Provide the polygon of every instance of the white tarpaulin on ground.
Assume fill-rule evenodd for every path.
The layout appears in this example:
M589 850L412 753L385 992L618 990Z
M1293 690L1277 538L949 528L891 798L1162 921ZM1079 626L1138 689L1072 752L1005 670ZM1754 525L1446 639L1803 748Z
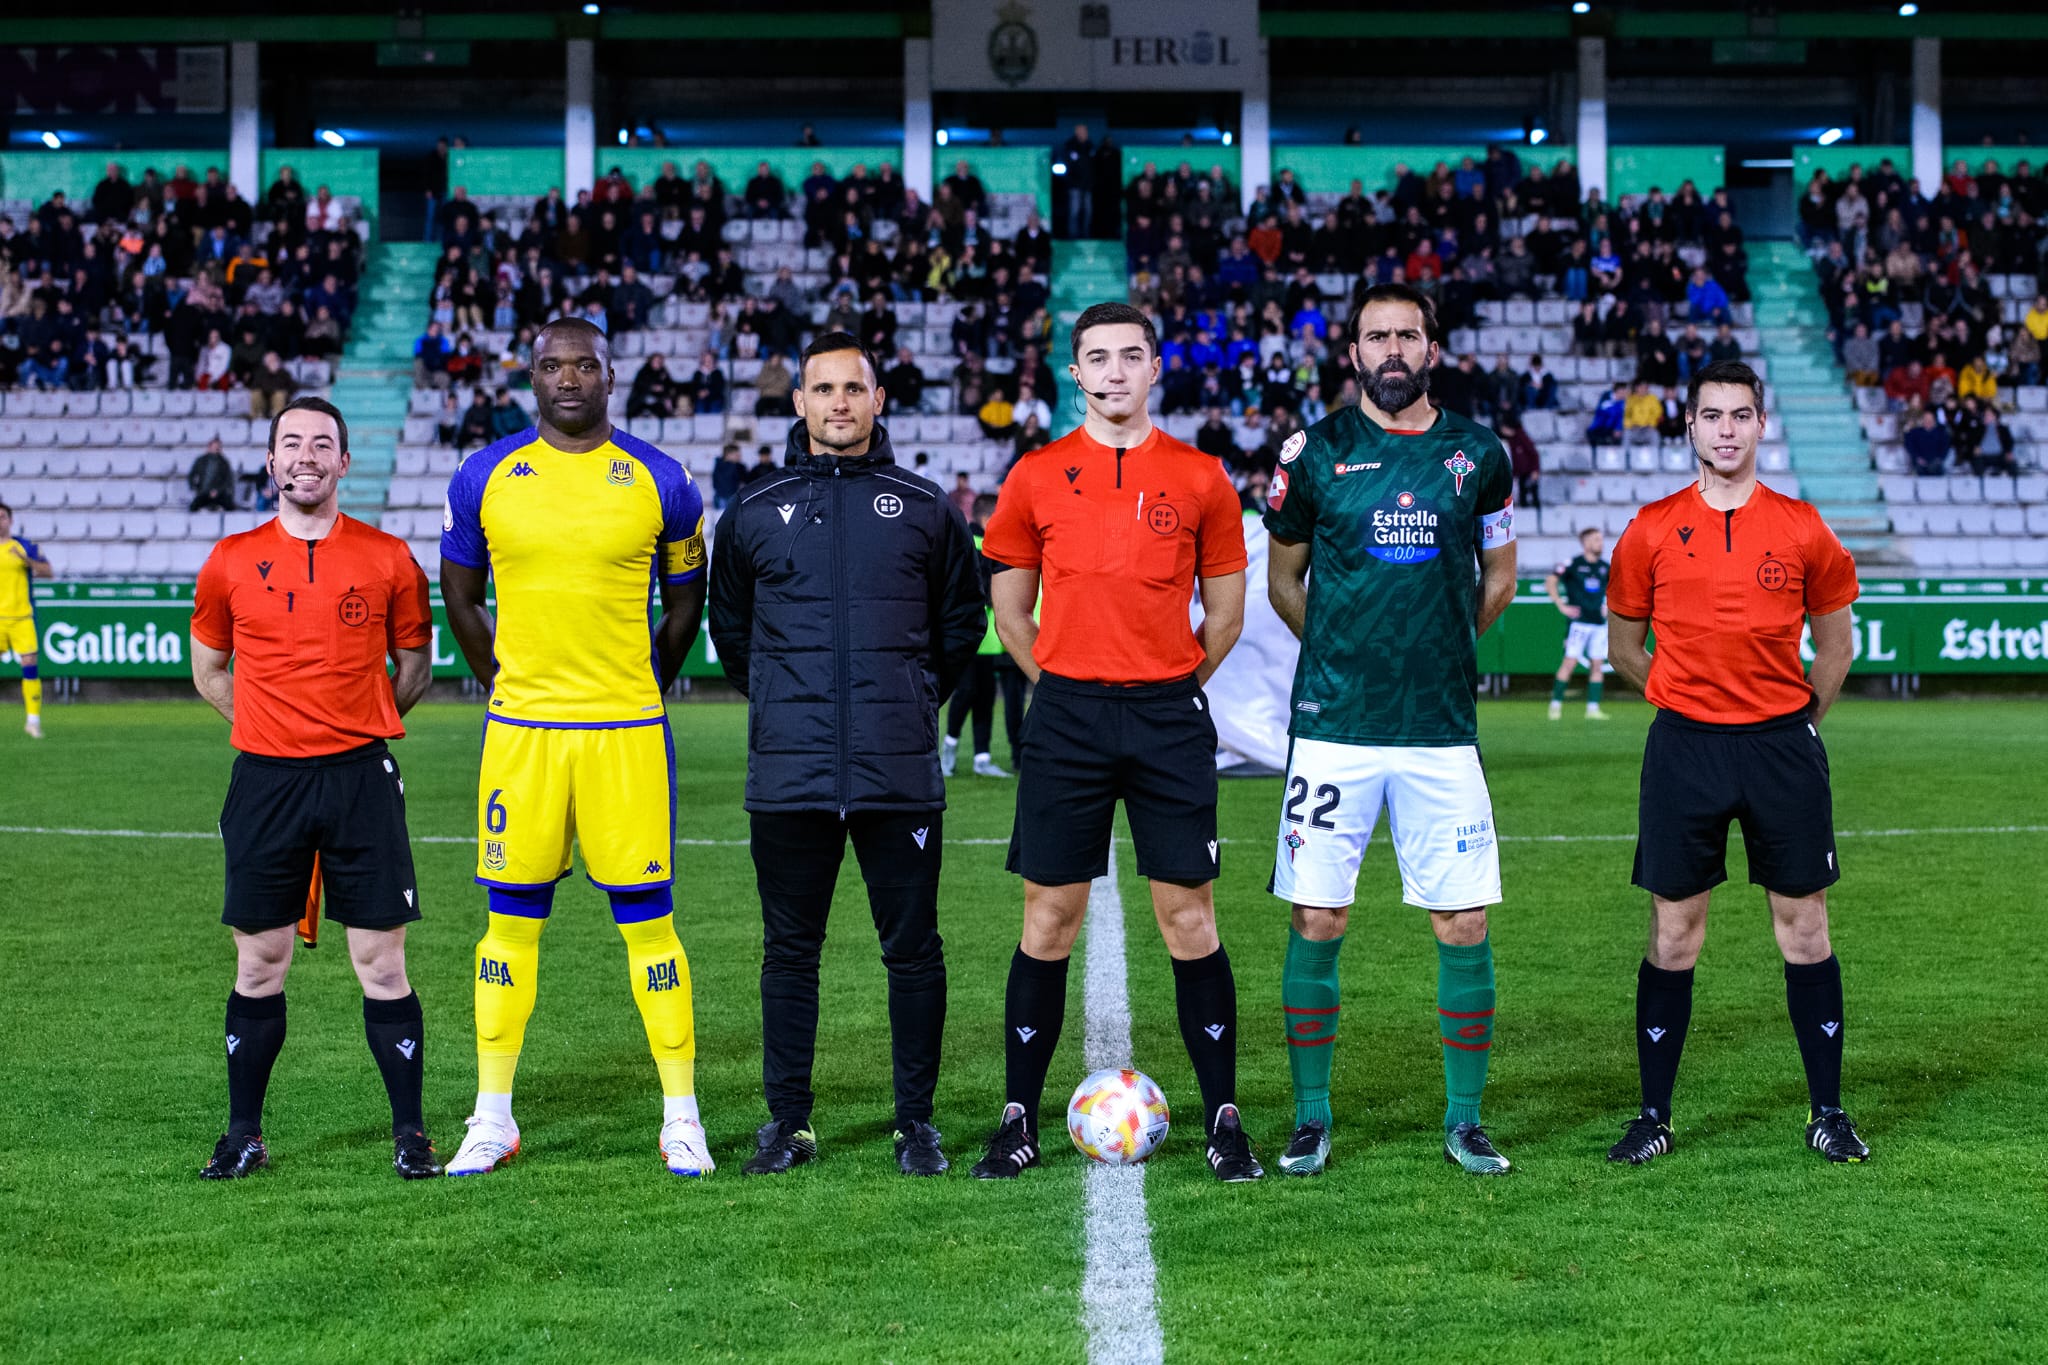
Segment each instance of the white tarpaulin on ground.
M1290 694L1298 655L1298 642L1270 605L1266 590L1268 538L1260 518L1247 515L1243 523L1248 557L1244 628L1239 641L1205 687L1221 745L1244 758L1273 769L1284 771L1287 763ZM1199 602L1192 615L1199 622Z

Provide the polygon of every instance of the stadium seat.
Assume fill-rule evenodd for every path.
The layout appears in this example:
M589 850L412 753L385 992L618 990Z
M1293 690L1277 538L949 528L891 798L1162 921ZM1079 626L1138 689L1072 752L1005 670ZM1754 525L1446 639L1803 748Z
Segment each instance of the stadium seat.
M1923 535L1927 528L1926 510L1914 504L1894 504L1888 509L1892 531L1900 535Z
M65 546L61 561L56 565L57 571L67 576L96 577L106 572L102 547L96 544L82 543Z
M162 397L162 415L169 417L183 417L191 415L195 412L196 394L193 390L175 390L165 392Z
M1949 502L1959 504L1980 502L1983 498L1983 491L1980 479L1975 475L1950 475L1947 480L1947 492Z
M115 542L104 547L102 572L110 576L129 576L139 572L139 557L137 545Z
M143 389L134 391L130 396L129 409L131 415L138 417L161 415L164 409L165 395L162 391Z

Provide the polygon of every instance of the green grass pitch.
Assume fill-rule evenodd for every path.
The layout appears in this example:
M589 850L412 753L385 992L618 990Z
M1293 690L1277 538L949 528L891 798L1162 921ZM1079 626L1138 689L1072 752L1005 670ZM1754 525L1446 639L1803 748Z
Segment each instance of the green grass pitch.
M676 707L680 837L678 919L694 975L702 1103L721 1171L700 1183L668 1177L655 1154L659 1092L602 897L579 878L566 885L543 943L540 998L519 1077L525 1155L490 1178L403 1185L390 1173L386 1117L338 929L292 970L290 1031L267 1112L273 1170L225 1187L194 1178L226 1116L219 1023L232 972L216 841L0 832L0 1265L0 1357L9 1360L1081 1360L1088 1349L1079 1313L1084 1162L1060 1143L1042 1173L991 1187L965 1177L1001 1098L1000 1008L1021 893L1002 866L1013 788L987 779L956 779L945 827L947 849L943 914L952 996L937 1116L956 1164L948 1179L912 1183L892 1171L883 978L850 853L826 957L817 1114L823 1163L778 1181L741 1180L759 1101L759 922L739 800L746 728L738 705ZM1868 1166L1830 1167L1800 1145L1806 1099L1761 894L1746 885L1737 840L1702 964L1672 1154L1643 1171L1607 1167L1601 1156L1634 1103L1632 1002L1647 902L1627 885L1644 707L1622 703L1604 728L1577 717L1550 724L1539 701L1486 703L1481 724L1503 846L1507 901L1493 916L1501 995L1487 1117L1516 1174L1476 1181L1442 1163L1433 950L1420 912L1402 907L1384 833L1367 858L1346 951L1335 1165L1320 1181L1219 1187L1192 1139L1195 1085L1175 1030L1169 966L1122 844L1137 1064L1158 1077L1184 1119L1145 1179L1168 1360L2035 1360L2048 1350L2040 935L2048 729L2038 702L1847 702L1828 722L1845 877L1833 901L1849 1006L1846 1102L1876 1151ZM0 827L212 831L230 763L224 727L198 703L52 707L42 745L0 726ZM1224 783L1220 922L1240 980L1243 1107L1270 1170L1292 1120L1278 996L1285 911L1263 892L1279 790L1272 780ZM412 974L428 1015L427 1107L432 1134L451 1153L475 1085L469 962L485 915L467 844L417 846L425 918L409 939ZM473 828L476 708L429 704L401 746L414 835L461 838ZM1079 971L1052 1093L1082 1074Z

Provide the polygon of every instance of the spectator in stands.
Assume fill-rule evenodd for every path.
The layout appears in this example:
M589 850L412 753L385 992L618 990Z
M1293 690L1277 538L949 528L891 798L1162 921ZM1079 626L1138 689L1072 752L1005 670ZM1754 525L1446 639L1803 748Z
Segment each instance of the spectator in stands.
M715 415L725 413L727 402L727 380L714 353L706 349L700 356L697 368L684 382L683 391L690 401L693 413Z
M995 440L1007 439L1015 435L1017 425L1014 406L1001 387L992 386L983 403L975 414L986 437Z
M218 328L209 328L204 346L200 348L194 373L194 384L198 389L226 391L233 385L232 350L224 340Z
M1926 400L1930 405L1939 406L1956 393L1957 377L1942 351L1936 350L1924 370Z
M2041 340L2034 335L2030 322L2013 329L2007 357L2008 365L2006 373L2007 381L2018 386L2036 386L2043 381L2043 353Z
M1998 376L1989 366L1984 355L1980 354L1969 361L1958 377L1956 386L1958 395L1965 400L1980 400L1987 405L1996 403L1998 395Z
M299 384L291 372L284 367L281 356L274 349L264 352L260 365L249 380L251 418L268 421L279 415L296 394Z
M1221 460L1229 468L1235 470L1239 465L1241 453L1236 443L1233 430L1224 417L1223 408L1211 405L1206 411L1205 420L1196 430L1194 443L1198 449Z
M1842 342L1841 355L1850 382L1859 387L1872 387L1880 383L1881 363L1879 342L1870 334L1869 326L1860 321L1854 324L1851 335Z
M1650 391L1647 383L1639 377L1630 387L1624 409L1624 437L1627 444L1634 446L1656 444L1663 411L1661 400Z
M1049 430L1052 418L1050 408L1044 399L1037 397L1034 385L1028 380L1020 380L1017 395L1013 402L1013 418L1019 425L1035 420L1040 430Z
M321 359L339 353L342 348L341 329L330 307L322 303L315 309L305 325L303 338L298 347L302 355Z
M137 355L126 335L115 338L105 363L104 384L108 389L127 390L135 388L149 361L149 357Z
M756 464L748 469L744 482L749 485L761 479L775 476L778 468L773 447L764 443L758 448Z
M1980 475L1995 474L2017 477L2018 469L2011 433L2002 421L1996 404L1985 403L1980 411L1981 429L1972 460L1973 470Z
M1558 390L1555 376L1547 370L1543 355L1531 355L1528 371L1524 375L1518 403L1522 410L1555 410L1558 405Z
M1951 433L1938 422L1934 408L1928 407L1921 411L1917 424L1906 431L1903 440L1914 474L1927 477L1945 474L1951 439Z
M794 413L792 396L795 380L784 358L784 352L778 349L770 349L753 379L757 396L755 413L764 417L792 417ZM892 400L896 396L894 390L885 386L884 391Z
M1722 322L1717 326L1715 336L1707 346L1707 358L1710 363L1742 359L1742 347L1729 322Z
M492 440L499 440L520 433L532 425L524 411L514 400L510 389L502 385L495 390L493 411Z
M728 442L723 447L718 461L714 465L712 475L714 511L722 512L736 499L743 484L747 471L743 463L741 448L737 443Z
M413 350L415 387L441 389L449 388L448 360L449 344L441 323L430 322L425 332L417 339Z
M456 445L462 422L462 412L456 393L452 389L444 392L441 409L436 420L436 440L438 444L452 447Z
M1636 343L1637 377L1652 386L1660 388L1676 384L1678 375L1677 349L1659 317L1651 316L1645 323Z
M1617 445L1621 442L1627 406L1625 387L1618 382L1600 402L1586 431L1588 443L1595 446Z
M960 469L956 474L955 484L948 494L948 498L964 520L972 520L977 492L972 486L968 472Z
M1687 291L1689 315L1694 321L1710 321L1717 323L1732 320L1731 305L1725 289L1703 266L1693 269Z
M1502 354L1497 357L1495 366L1476 387L1475 396L1479 416L1485 418L1501 412L1515 410L1521 402L1525 377L1515 370L1508 355Z
M1518 506L1537 510L1541 505L1541 467L1539 453L1516 413L1509 411L1500 415L1495 424L1495 429L1510 458L1516 486L1515 499Z
M1610 358L1635 357L1640 327L1639 319L1626 298L1615 298L1607 314L1602 327L1603 349Z
M920 410L925 383L924 375L911 348L905 346L899 348L896 361L880 380L893 408L897 412L914 413Z
M120 163L109 161L105 167L105 177L94 189L91 199L93 214L96 219L124 222L133 210L136 198L134 186L127 180L125 169Z
M1582 357L1597 357L1603 354L1605 341L1604 320L1600 317L1597 305L1591 301L1583 301L1572 325L1572 354Z
M38 348L27 351L19 367L20 382L26 389L59 390L66 387L71 367L71 363L62 337L53 333Z
M235 470L225 455L219 437L210 438L204 451L195 460L188 473L188 489L193 495L189 511L235 511Z
M627 419L642 417L668 418L677 414L677 401L681 392L663 354L655 354L647 358L636 375L629 390L627 405Z
M459 334L447 355L445 365L448 380L451 385L472 385L480 383L483 376L483 358L470 334L466 331Z
M306 203L305 214L306 229L310 233L337 233L345 228L347 220L343 204L333 197L328 186L323 184L318 186L314 197Z
M278 176L265 193L263 204L266 216L275 219L305 221L304 208L306 197L303 185L297 178L294 167L288 165L279 167Z
M641 278L634 262L627 261L621 265L619 281L612 289L607 308L610 334L618 335L648 327L656 302L653 292Z
M494 416L492 402L480 386L473 391L470 405L463 413L457 431L455 443L459 453L466 453L490 444L493 438Z
M1918 408L1927 404L1928 385L1924 367L1916 357L1893 369L1885 376L1884 391L1893 411Z
M1069 139L1058 149L1055 161L1066 168L1065 174L1058 177L1063 184L1068 237L1085 238L1094 235L1094 192L1096 147L1087 124L1076 124Z

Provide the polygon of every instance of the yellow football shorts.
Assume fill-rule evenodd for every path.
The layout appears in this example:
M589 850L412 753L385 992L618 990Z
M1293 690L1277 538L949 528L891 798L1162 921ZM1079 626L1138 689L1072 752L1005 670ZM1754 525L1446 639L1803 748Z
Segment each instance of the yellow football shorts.
M609 728L538 728L493 719L486 724L479 780L477 882L517 890L553 884L570 872L572 844L580 843L587 876L604 890L638 890L671 884L674 834L673 750L667 723Z
M39 647L34 618L30 616L0 618L0 652L11 652L18 658L23 655L37 652Z

